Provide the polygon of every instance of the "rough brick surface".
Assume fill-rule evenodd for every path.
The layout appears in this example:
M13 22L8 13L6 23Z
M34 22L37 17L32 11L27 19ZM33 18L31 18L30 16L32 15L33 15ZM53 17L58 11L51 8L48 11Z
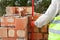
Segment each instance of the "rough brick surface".
M6 26L5 23L5 18L4 17L0 17L0 21L1 25L0 26Z
M0 38L0 40L28 40L25 38L17 38L11 37L13 38Z
M16 34L16 29L14 28L8 28L8 37L17 37Z
M8 37L18 37L22 38L25 37L23 38L27 37L27 30L23 30L12 28L8 28L7 32L8 30Z
M44 34L44 39L48 39L48 34Z
M19 29L23 29L27 28L28 20L28 18L26 17L22 17L20 18L16 18L15 25L15 27Z
M0 38L3 40L16 40L16 38Z
M41 14L35 14L33 17L33 19L34 21L39 18L40 15L41 17Z
M34 39L42 39L43 38L42 33L34 33Z
M14 26L16 28L23 29L27 28L28 21L28 17L26 16L24 17L19 18L11 17L2 17L1 20L1 26L7 27L11 26L9 27L13 26L12 27Z
M38 33L40 31L38 27L37 29L36 25L34 28L34 32Z
M7 28L1 28L0 26L0 38L3 37L7 37Z
M36 28L38 27L34 26L34 33L33 40L47 40L48 38L48 26L46 25L41 28ZM31 38L32 34L31 36L32 32L31 34L32 30L32 27L31 29L30 23L32 20L32 16L30 16L29 19L29 27L28 25L29 32L28 30L29 34L29 40L33 39ZM36 14L33 19L34 21L41 15Z
M47 25L46 25L41 28L41 32L43 32L47 33L48 32L47 27Z
M4 27L4 28L0 28L0 37L2 37L3 38L3 40L16 40L17 39L17 40L27 40L27 24L28 24L28 17L26 16L18 18L18 17L12 17L12 18L11 17L4 17L3 20L1 20L1 24L3 22L5 25L2 26L1 27ZM19 39L16 38L17 36ZM14 27L13 27L13 24L14 24ZM3 37L6 37L6 38L3 38ZM5 28L7 28L6 30ZM11 39L9 37L11 37ZM14 39L15 37L16 39ZM21 39L22 37L23 39ZM4 18L6 18L4 19ZM4 20L4 21L3 21ZM14 37L14 38L13 37ZM13 39L12 38L13 38Z
M15 7L6 7L6 13L9 14L14 14L15 12Z
M19 16L25 16L28 11L28 13L31 13L29 12L30 9L29 9L29 7L6 7L6 14L10 15L9 14L18 14ZM28 10L29 9L29 10Z
M33 40L47 40L48 39L48 28L47 25L43 26L42 28L37 28L36 26L34 26L34 32L33 32L34 36L33 36ZM15 20L16 22L15 21L16 25L15 25L17 29L13 29L14 31L17 32L17 29L19 30L20 29L20 30L24 30L25 28L27 28L26 26L27 24L26 24L27 22L26 21L27 21L27 19L24 19L24 18L16 18L16 19L19 19L17 21ZM32 32L32 30L33 29L30 24L31 21L32 21L32 16L29 16L28 20L30 21L28 22L28 38L31 40L31 35L32 33L31 32ZM39 15L35 15L33 19L35 21L39 17ZM8 30L11 30L10 32L12 31L13 34L13 31L11 29L8 29ZM17 34L20 33L20 31L18 31L18 33ZM17 36L15 32L15 36ZM23 40L22 38L21 40ZM10 38L7 38L10 39ZM6 40L6 39L3 39ZM17 23L17 22L19 22ZM26 22L24 23L24 22ZM18 26L17 25L18 25ZM27 32L27 31L26 31ZM22 33L23 34L23 33ZM24 33L25 34L25 33ZM11 34L10 35L11 35ZM23 35L22 35L23 36ZM12 40L12 39L11 40ZM14 39L13 39L14 40ZM19 39L20 40L20 39Z

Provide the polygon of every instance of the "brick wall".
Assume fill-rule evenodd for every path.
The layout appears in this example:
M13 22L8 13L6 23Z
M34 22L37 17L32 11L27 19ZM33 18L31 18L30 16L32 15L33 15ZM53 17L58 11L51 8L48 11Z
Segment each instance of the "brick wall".
M28 39L27 36L27 30L28 18L29 17L26 16L22 17L19 18L17 17L12 17L12 20L11 17L2 17L1 16L0 21L1 19L0 24L1 22L0 27L0 40L27 40ZM7 18L7 19L6 20L6 18Z
M41 28L37 28L36 26L34 26L34 32L33 33L34 35L33 35L33 40L47 40L48 39L48 25L46 25ZM32 16L31 15L28 17L28 40L31 40L32 38L31 38L32 30L33 28L32 29L30 23L32 21ZM33 16L34 17L33 20L35 21L40 16L40 14L36 14ZM22 26L19 25L21 28L24 28L22 26L25 26L21 24L21 22L23 23L23 21L21 20L22 21L16 24L21 24ZM3 38L5 40L5 38ZM10 38L8 38L9 40ZM15 39L13 38L13 40ZM21 40L23 40L22 38ZM18 27L16 26L16 27ZM12 39L12 38L11 39ZM19 39L20 39L20 38Z
M42 28L38 28L35 26L34 25L34 30L33 35L34 33L33 38L33 40L48 40L48 25L43 26ZM33 16L29 16L29 22L28 31L29 39L27 40L31 40L32 39L31 37L32 31L32 27L31 29L30 23L32 20L31 21L32 17ZM35 20L41 15L37 14L35 15L33 20L35 21Z

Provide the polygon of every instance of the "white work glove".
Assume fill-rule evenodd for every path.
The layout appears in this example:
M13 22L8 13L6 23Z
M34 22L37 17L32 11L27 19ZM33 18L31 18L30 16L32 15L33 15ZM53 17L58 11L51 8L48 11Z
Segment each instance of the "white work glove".
M58 12L60 5L59 7L59 2L60 0L52 0L52 1L49 7L45 13L46 14L44 14L37 19L34 23L37 27L41 28L43 26L47 24L52 20L53 20L53 19L56 15Z

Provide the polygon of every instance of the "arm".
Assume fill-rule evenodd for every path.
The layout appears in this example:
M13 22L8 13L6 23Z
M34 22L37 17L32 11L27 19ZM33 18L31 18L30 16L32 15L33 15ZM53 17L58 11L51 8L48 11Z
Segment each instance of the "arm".
M37 27L41 28L42 26L47 24L48 23L55 17L58 12L58 7L57 3L53 3L55 2L51 3L45 14L44 14L37 19L34 23Z

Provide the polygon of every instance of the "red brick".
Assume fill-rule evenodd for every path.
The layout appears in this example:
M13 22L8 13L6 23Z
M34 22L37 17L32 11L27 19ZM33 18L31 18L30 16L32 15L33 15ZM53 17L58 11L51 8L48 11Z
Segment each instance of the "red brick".
M16 33L17 37L23 37L21 38L25 37L23 38L27 37L27 31L25 30L17 30Z
M16 38L8 38L8 40L16 40Z
M23 30L12 28L8 28L8 37L25 37L23 38L27 37L27 30L25 30L27 29Z
M18 14L20 10L19 11L19 7L15 7L15 14ZM20 14L20 16L21 16L21 15Z
M16 40L18 38L14 38L13 37L9 38L0 38L3 40Z
M25 16L27 12L27 7L10 7L6 7L6 13L9 14L18 14L20 16ZM22 10L20 9L22 8Z
M34 33L34 39L42 39L43 37L44 36L40 33Z
M15 28L17 28L17 29L24 29L27 28L27 24L28 24L28 17L26 16L25 17L21 17L21 18L15 18L15 17L3 17L1 18L1 24L2 26L15 26ZM3 20L4 20L4 21ZM3 22L2 22L3 21Z
M33 16L33 20L35 21L42 15L40 14L36 14Z
M16 38L13 37L9 38L11 37L7 38L0 38L0 40L28 40L25 38L18 38L14 37Z
M35 25L34 28L34 32L39 32L39 30Z
M31 32L33 31L30 29L32 29L30 24L32 20L32 16L30 16L32 15L28 16L28 31Z
M48 32L47 27L47 25L46 25L41 28L41 32L46 32L47 33Z
M15 21L15 27L18 29L23 29L27 28L28 21L28 17L24 16L26 17L16 18Z
M15 40L28 40L25 38L18 38Z
M15 7L6 7L6 14L14 14L15 12Z
M25 7L23 7L23 11L21 11L21 16L25 16L27 12L27 8Z
M14 22L15 24L15 18L13 17L4 17L5 19L5 23L4 21L6 27L7 26L13 26L11 27L15 26Z
M27 7L27 11L28 13L26 14L32 14L32 7Z
M28 15L28 20L31 21L32 21L32 15L30 15L29 17Z
M48 34L44 34L44 39L48 39Z
M7 28L4 28L0 27L0 37L7 37Z
M16 34L16 29L14 28L8 28L8 37L17 37Z
M15 13L21 14L19 15L21 16L25 16L27 12L27 7L15 7ZM21 9L22 9L22 10L21 11Z
M5 22L5 18L4 17L0 17L1 22L0 20L1 26L6 26Z

